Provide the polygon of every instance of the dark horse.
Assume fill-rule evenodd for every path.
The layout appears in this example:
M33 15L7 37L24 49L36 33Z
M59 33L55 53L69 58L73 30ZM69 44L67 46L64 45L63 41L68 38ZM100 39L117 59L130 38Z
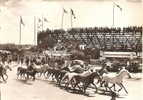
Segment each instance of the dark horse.
M22 77L26 78L24 79L29 79L29 75L30 76L34 79L32 80L35 80L35 76L37 72L35 69L31 70L29 70L26 68L18 67L17 70L17 78L19 78L19 76Z
M97 87L94 83L94 78L100 79L100 76L98 72L92 72L91 74L87 76L75 75L72 79L73 82L72 83L73 89L74 87L74 90L77 85L80 90L81 86L80 88L79 85L81 82L83 84L82 89L83 87L83 91L85 94L86 90L90 84L93 84L95 86L96 90L97 93ZM74 81L74 85L73 83Z
M0 76L2 77L3 81L7 82L5 81L8 79L7 70L8 68L11 72L12 70L7 64L4 68L3 65L1 65L0 70Z

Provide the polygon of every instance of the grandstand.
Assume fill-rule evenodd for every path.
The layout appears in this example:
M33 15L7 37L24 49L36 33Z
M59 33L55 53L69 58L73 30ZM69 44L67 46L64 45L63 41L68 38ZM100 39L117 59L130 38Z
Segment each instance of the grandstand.
M68 41L73 40L78 41L82 44L89 45L93 47L93 48L98 47L100 50L105 51L112 51L129 52L135 52L137 55L137 53L142 51L142 32L143 28L142 27L132 26L134 27L129 27L121 28L117 27L117 28L100 27L88 28L75 28L67 30L68 31L62 30L51 30L47 29L46 31L39 32L38 37L38 46L40 46L44 48L46 48L51 45L53 45L58 42L57 41L57 40L61 40L64 44L65 43Z

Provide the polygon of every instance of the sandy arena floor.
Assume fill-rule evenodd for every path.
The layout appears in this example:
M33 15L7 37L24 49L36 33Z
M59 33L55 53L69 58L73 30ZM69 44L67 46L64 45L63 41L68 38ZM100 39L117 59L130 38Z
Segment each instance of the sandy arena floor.
M56 86L55 83L49 81L44 79L45 78L39 78L34 81L30 81L26 82L21 80L17 80L16 71L17 68L15 67L14 66L12 71L8 71L9 78L6 84L2 82L0 83L1 93L1 98L0 100L110 100L111 98L110 96L106 95L100 94L100 92L95 94L95 93L92 92L90 95L92 96L86 96L81 94L77 94L68 92L67 91ZM126 94L123 89L120 93L119 99L118 97L117 100L143 100L143 96L142 98L143 92L143 81L142 79L138 79L135 77L141 78L141 74L139 75L138 76L133 74L133 79L125 79L124 86L125 84L127 91L128 89L129 94Z

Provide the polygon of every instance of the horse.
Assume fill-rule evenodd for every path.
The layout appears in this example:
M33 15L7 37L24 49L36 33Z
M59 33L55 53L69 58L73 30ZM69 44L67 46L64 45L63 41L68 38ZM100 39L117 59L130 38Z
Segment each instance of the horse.
M25 77L27 70L27 68L19 67L17 69L17 80L20 76L22 79L22 77L26 78L26 75Z
M61 82L62 84L64 80L65 86L66 87L68 87L70 85L72 77L76 75L77 75L79 74L74 72L70 73L72 72L69 72L65 73L65 74L61 80Z
M85 94L86 90L90 84L93 84L95 86L96 90L97 93L98 88L97 87L94 83L94 80L95 78L100 79L101 78L98 72L94 72L90 73L90 74L85 76L83 75L77 75L73 76L71 80L72 80L76 83L73 84L72 83L74 90L77 85L79 89L80 89L80 88L78 84L82 83L83 85L83 91Z
M82 73L85 71L84 68L81 67L81 65L77 65L79 64L75 65L69 67L67 68L71 71L69 72Z
M73 76L77 75L86 76L92 73L92 71L94 71L98 72L101 77L104 73L107 73L107 70L104 68L99 69L101 70L95 70L95 67L93 68L94 67L88 69L88 70L81 73L71 72L67 72L62 79L61 82L65 80L67 80L66 84L66 88L70 83L71 85L71 80ZM101 82L100 78L97 83ZM78 66L77 64L76 66ZM80 65L79 64L79 66L80 66Z
M33 70L29 71L29 70L25 73L27 74L27 78L28 80L30 75L33 79L33 82L35 80L35 76L37 72L34 68Z
M46 73L49 66L50 65L45 64L47 65L34 65L35 67L35 69L39 75L40 76L42 76L42 73L45 77L45 73Z
M5 81L8 79L7 70L13 71L12 70L9 66L10 65L2 65L1 67L0 76L2 77L3 81L7 82Z
M128 69L127 71L124 67L119 73L119 74L113 77L105 75L103 75L102 80L102 85L104 83L105 88L106 86L106 90L107 92L107 88L111 90L112 87L114 87L114 92L115 90L115 84L117 84L120 88L118 91L118 92L122 90L123 87L125 91L128 95L128 93L126 89L123 84L123 79L126 75L130 76L128 77L131 78L131 76L129 72L128 73ZM114 84L110 87L108 87L108 83Z
M29 76L32 76L33 78L33 80L35 80L35 76L37 72L35 69L31 70L26 69L28 68L18 67L17 70L17 78L19 78L19 76L26 78L24 79L29 79Z

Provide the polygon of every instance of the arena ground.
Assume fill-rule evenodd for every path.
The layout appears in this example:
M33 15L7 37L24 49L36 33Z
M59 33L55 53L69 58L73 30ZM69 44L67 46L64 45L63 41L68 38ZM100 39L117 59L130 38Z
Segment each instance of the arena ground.
M17 80L16 71L17 67L13 67L13 70L8 72L9 77L7 83L2 82L0 83L1 93L1 98L0 100L110 100L111 98L111 96L103 94L99 93L101 92L95 94L94 92L89 92L90 94L89 96L80 94L72 93L69 92L56 86L54 82L51 82L43 78L39 78L34 81L28 81L26 82L22 80ZM119 100L142 100L143 90L143 80L138 78L140 78L143 76L140 74L138 75L132 74L133 79L125 79L124 86L125 84L127 91L128 89L129 94L126 94L123 90L120 92L120 96L116 99Z

